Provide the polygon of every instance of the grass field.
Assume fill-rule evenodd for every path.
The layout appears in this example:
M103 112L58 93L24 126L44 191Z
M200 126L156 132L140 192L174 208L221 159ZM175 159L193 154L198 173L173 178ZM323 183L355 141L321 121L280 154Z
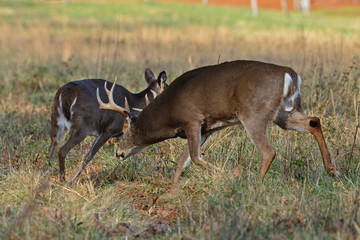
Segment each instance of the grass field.
M185 239L360 239L359 161L360 157L359 131L360 79L360 8L316 11L307 16L292 12L288 17L277 11L261 10L259 18L252 18L250 9L177 4L137 1L101 2L69 1L68 5L60 1L0 1L0 227L0 239L118 239L122 238ZM302 76L303 107L308 115L316 115L322 120L323 130L334 162L343 174L343 178L330 178L324 170L320 154L314 139L307 133L286 132L275 126L269 126L268 135L277 152L277 156L263 182L256 183L259 154L242 128L233 127L213 135L202 148L203 158L222 169L215 174L191 164L177 185L171 185L177 160L185 146L185 140L173 139L157 144L121 163L114 156L115 144L107 144L99 151L77 183L71 186L59 182L57 161L54 157L49 181L41 180L42 167L48 156L51 103L57 89L68 81L98 77L112 80L117 76L121 84L135 92L145 88L144 71L147 66L157 74L164 69L170 82L185 71L198 67L235 59L252 59L290 66ZM69 154L66 164L68 180L77 171L93 140L90 136Z

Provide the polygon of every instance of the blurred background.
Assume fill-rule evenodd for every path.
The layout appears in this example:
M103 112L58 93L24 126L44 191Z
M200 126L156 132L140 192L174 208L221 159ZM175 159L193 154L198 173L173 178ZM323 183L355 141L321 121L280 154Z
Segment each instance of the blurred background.
M130 75L136 75L135 80L130 81L128 87L138 87L138 80L146 67L151 67L156 71L167 70L172 78L187 70L204 65L235 59L254 59L292 66L298 71L309 71L315 65L322 65L321 69L332 72L342 64L348 65L358 57L359 19L360 5L358 0L307 1L261 0L254 1L236 0L220 1L216 0L200 1L193 0L97 1L16 1L0 1L0 13L1 75L0 86L17 90L23 87L27 92L31 89L44 90L49 88L54 89L71 80L92 77L99 77L113 79L115 75L123 77L126 82Z

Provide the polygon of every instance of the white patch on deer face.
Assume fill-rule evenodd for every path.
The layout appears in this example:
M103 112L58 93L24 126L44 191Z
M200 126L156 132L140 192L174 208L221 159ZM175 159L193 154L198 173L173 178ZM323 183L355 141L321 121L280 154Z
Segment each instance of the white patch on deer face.
M288 96L290 91L291 86L295 83L294 82L290 75L287 73L285 73L284 80L283 101L282 99L281 107L284 111L289 112L291 112L294 108L295 99L301 95L300 91L301 79L298 75L296 90L291 96Z
M62 103L62 99L60 94L59 99L59 105L58 110L59 116L57 120L57 123L60 128L69 130L71 127L71 123L65 116L63 110Z

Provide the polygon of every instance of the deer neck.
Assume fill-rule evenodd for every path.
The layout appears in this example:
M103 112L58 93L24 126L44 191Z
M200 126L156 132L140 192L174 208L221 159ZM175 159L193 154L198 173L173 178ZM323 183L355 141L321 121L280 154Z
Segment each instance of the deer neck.
M172 138L176 137L176 129L172 128L169 124L168 117L163 108L158 106L160 104L151 104L154 102L150 102L152 103L144 109L138 117L136 121L135 128L135 141L141 144L150 145L164 140L168 138ZM158 101L157 97L154 101Z

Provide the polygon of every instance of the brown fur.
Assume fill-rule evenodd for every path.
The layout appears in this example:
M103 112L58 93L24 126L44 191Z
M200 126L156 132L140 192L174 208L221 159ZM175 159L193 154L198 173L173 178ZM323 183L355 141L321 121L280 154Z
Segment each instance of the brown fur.
M188 147L179 160L174 182L177 182L188 155L195 164L213 170L218 169L200 158L200 147L207 137L215 131L231 125L225 122L236 119L243 124L247 132L259 151L261 159L258 175L260 179L264 177L276 154L275 150L266 136L266 128L269 123L274 122L284 129L288 129L310 131L315 137L318 142L324 161L325 168L332 177L338 173L333 165L322 134L320 124L315 127L311 126L317 118L310 118L301 112L301 94L291 102L291 96L300 91L298 84L298 76L292 69L272 64L253 61L234 61L212 66L202 67L185 73L172 82L167 89L147 107L143 111L138 117L132 127L124 130L124 139L119 148L118 155L126 158L144 147L169 138L179 137L188 138ZM290 75L292 79L288 93L284 97L284 78L286 73ZM290 101L292 108L291 112L287 112L282 106L282 101ZM218 128L211 128L217 123L224 123Z

